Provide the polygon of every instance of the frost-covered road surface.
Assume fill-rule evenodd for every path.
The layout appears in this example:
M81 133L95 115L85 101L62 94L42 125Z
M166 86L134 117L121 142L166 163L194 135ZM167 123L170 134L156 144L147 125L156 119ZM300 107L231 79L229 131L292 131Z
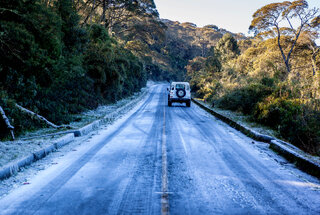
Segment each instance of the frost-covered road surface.
M150 89L150 95L128 114L113 125L79 146L62 158L56 158L57 163L42 171L30 179L30 183L14 190L0 200L0 214L62 214L95 214L198 214L320 214L320 184L318 180L299 171L268 149L267 144L254 141L209 115L194 105L190 108L178 104L167 108L166 85L157 85Z

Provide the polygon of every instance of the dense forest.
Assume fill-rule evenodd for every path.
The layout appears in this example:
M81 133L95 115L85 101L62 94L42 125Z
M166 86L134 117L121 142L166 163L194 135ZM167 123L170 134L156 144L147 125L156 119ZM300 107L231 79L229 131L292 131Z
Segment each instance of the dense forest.
M0 105L10 120L16 134L20 133L47 125L35 118L30 118L27 111L29 110L43 116L50 121L56 124L66 124L72 120L72 114L95 108L101 104L107 104L128 96L140 90L146 83L148 77L146 65L126 47L123 40L113 35L113 29L119 28L119 23L123 24L134 19L144 21L155 22L158 15L153 1L109 1L103 0L99 1L45 0L2 0L0 6ZM1 137L8 136L7 124L1 120L0 125ZM126 37L133 39L134 31L139 31L138 26L133 26ZM149 35L141 33L141 40L148 40Z
M181 23L160 18L153 0L1 0L0 6L0 106L18 135L24 132L49 125L27 115L25 109L36 113L57 124L67 124L73 120L73 115L127 97L138 91L145 85L147 80L172 81L189 81L195 96L203 99L215 106L249 115L251 120L265 125L277 131L280 137L313 154L320 154L320 49L316 42L319 37L320 23L320 15L319 8L309 8L307 1L301 0L269 4L259 9L253 14L250 30L255 36L247 37L243 34L236 34L212 24L200 28L192 23ZM6 121L0 120L0 138L8 138L10 133Z

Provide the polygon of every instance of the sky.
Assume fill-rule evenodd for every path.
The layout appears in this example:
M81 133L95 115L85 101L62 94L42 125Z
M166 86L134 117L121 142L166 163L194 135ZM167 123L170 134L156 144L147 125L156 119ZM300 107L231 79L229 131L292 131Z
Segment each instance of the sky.
M223 28L234 33L243 33L248 35L248 29L252 20L252 16L256 10L270 3L278 2L282 2L285 0L154 0L161 18L182 22L191 22L195 24L199 27L209 24L217 25L219 28ZM309 0L309 7L316 7L320 8L320 0Z

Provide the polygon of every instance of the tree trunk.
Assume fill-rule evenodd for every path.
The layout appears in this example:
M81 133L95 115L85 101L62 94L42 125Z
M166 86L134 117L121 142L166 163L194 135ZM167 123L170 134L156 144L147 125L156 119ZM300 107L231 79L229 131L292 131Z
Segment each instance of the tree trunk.
M320 47L317 47L316 50L313 46L312 49L313 53L311 58L313 70L313 76L315 76L317 71L318 71L318 69L316 63L316 57L320 50Z
M96 4L96 0L94 0L91 9L86 16L86 17L81 25L81 27L82 27L89 22L91 25L92 23L92 16L96 10L100 5L100 2L97 2Z
M108 0L103 0L103 5L102 6L103 8L101 17L101 21L102 23L106 21L106 17L105 13L106 15L107 6L106 1Z
M316 70L318 71L315 71L314 82L315 97L316 99L320 99L320 70Z
M286 57L284 53L283 49L281 45L281 40L280 42L281 36L279 26L276 25L277 32L278 34L277 38L278 46L280 50L284 63L285 63L288 74L289 74L291 70L290 71L289 58Z
M72 128L69 126L62 125L60 126L56 125L53 123L49 121L45 118L44 117L33 112L17 104L15 106L20 110L37 119L45 123L49 126L57 129L64 128Z
M113 28L111 24L108 28L108 32L109 36L112 36Z
M288 74L291 72L290 64L289 63L289 59L285 60L285 63Z
M92 23L92 13L94 12L95 8L95 0L93 2L92 9L89 15L89 19L91 21L89 21L91 25Z
M0 113L4 121L7 126L7 127L10 131L12 139L14 140L15 138L13 130L14 130L14 127L11 125L9 120L5 114L5 113L1 106L0 107Z
M319 99L320 99L320 92L319 94L320 86L320 71L317 65L316 61L316 57L320 50L320 48L318 47L311 46L313 53L311 57L312 66L313 72L314 86L314 98Z

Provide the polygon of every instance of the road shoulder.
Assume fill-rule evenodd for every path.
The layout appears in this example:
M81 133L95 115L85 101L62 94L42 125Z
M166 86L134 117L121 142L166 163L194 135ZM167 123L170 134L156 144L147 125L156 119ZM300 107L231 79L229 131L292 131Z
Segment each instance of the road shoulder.
M192 99L194 103L206 111L222 121L246 135L255 140L264 142L268 143L270 148L285 158L290 162L295 164L299 169L309 174L320 178L320 161L319 157L313 156L309 154L304 152L291 144L278 139L272 136L262 134L249 127L245 126L238 122L218 112L211 108L206 104L196 99Z
M91 115L94 115L94 121L88 122L84 125L78 123L81 127L67 131L54 133L48 132L50 134L43 134L39 136L31 137L29 136L23 137L15 141L0 142L3 156L0 161L0 181L8 178L24 170L24 168L41 159L42 159L51 153L56 151L68 144L74 141L78 137L87 135L101 127L105 128L113 124L117 120L134 108L143 100L147 97L150 87L154 86L153 81L147 85L147 87L142 89L141 92L129 98L120 101L116 104L109 106L103 106L98 108L99 119L96 119L97 112L91 111ZM88 112L83 114L89 114Z

